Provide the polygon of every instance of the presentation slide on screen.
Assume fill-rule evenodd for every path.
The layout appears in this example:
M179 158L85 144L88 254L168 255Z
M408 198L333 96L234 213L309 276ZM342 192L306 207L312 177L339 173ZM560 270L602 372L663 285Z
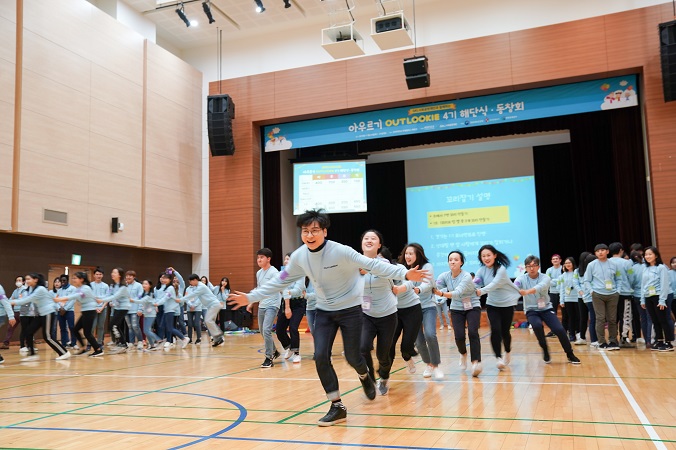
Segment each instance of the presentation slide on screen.
M329 213L363 212L367 210L366 183L366 172L364 160L350 161L315 162L311 163L295 163L293 171L294 189L294 215L298 215L309 209L323 208Z
M508 269L509 277L515 277L524 272L523 261L528 254L538 254L539 246L534 176L520 177L406 188L408 234L409 242L420 242L434 267L435 275L448 270L447 257L449 252L456 249L462 251L466 259L464 269L474 273L480 266L477 257L479 248L485 244L491 244L511 258L511 265Z

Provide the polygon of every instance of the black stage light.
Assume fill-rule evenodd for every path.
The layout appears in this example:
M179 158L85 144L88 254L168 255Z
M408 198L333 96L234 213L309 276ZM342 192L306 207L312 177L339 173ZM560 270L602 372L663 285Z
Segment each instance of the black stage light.
M186 27L190 27L190 22L184 13L184 7L182 3L180 4L180 8L176 9L176 12L181 19L186 25Z
M254 1L256 5L256 11L257 13L261 13L265 11L265 8L263 4L262 0L254 0Z
M209 21L209 25L210 24L215 22L215 19L214 19L210 9L209 3L208 1L204 1L202 4L203 9Z

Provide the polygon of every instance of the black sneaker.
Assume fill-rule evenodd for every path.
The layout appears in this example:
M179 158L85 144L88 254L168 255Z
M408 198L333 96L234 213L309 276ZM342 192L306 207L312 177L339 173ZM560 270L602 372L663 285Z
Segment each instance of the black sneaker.
M274 364L273 360L269 358L265 358L264 362L259 366L262 368L271 368L275 365Z
M607 347L606 350L609 351L619 351L620 349L620 348L618 344L614 342L610 342Z
M195 345L200 345L201 343L201 339L197 339L194 344Z
M650 347L651 350L653 351L657 351L659 349L658 342L654 342Z
M100 348L97 350L96 350L88 355L90 357L99 357L103 356L104 353L102 349Z
M544 336L550 338L552 337L555 337L556 336L553 331L551 331Z
M551 357L549 353L548 349L544 349L543 352L543 359L546 365L551 363Z
M0 354L0 364L4 363L4 359Z
M272 356L272 360L274 360L280 357L280 353L276 350L275 350Z
M374 400L376 396L376 392L375 383L368 372L363 379L360 375L359 378L361 383L365 394L369 400Z
M223 337L220 337L213 341L212 346L212 347L216 347L224 343Z
M331 406L327 414L318 421L318 425L323 427L330 426L340 422L345 422L347 415L347 411L344 405L340 402L334 402Z
M668 352L666 344L663 342L659 342L658 345L658 351L663 352Z
M600 344L598 348L603 350L608 349L608 344L606 343L602 343L604 344Z
M671 342L667 342L665 343L666 349L666 351L673 352L674 350L674 348Z
M568 355L568 362L574 365L580 365L581 363L581 361L575 355L571 353L572 354Z

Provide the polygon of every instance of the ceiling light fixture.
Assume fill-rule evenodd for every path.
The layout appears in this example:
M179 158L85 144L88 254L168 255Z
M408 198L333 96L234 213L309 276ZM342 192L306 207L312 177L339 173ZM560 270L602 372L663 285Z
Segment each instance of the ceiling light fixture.
M184 7L183 3L180 3L180 7L175 10L178 15L181 19L186 25L186 27L190 27L191 25L190 21L189 21L184 12Z
M209 0L205 0L202 4L203 10L209 21L209 24L214 23L215 21L212 14L209 3L210 3Z
M256 11L257 13L261 13L265 12L265 8L263 4L262 0L254 0L254 1L256 5Z

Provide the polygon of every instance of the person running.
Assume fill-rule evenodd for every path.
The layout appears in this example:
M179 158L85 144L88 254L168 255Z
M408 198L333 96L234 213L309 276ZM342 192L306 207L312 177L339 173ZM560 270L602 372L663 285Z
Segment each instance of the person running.
M85 344L80 332L82 330L86 338L88 343L94 350L89 356L92 357L98 357L103 356L103 350L92 333L93 323L96 316L96 310L98 306L95 296L92 290L86 272L75 272L71 280L74 291L71 295L54 298L54 302L64 303L78 301L81 306L80 310L81 314L74 326L73 330L76 339L80 346L79 348L74 350L76 355L85 352Z
M331 351L337 332L341 331L346 360L356 371L367 398L374 400L376 395L376 386L368 371L368 367L360 351L362 324L362 306L363 286L359 269L364 269L379 277L417 281L429 279L428 272L414 267L408 270L374 258L369 258L356 252L352 248L326 239L330 222L329 216L321 210L310 210L298 216L296 223L301 230L301 235L304 245L294 252L284 270L262 286L248 293L239 292L231 293L229 302L240 307L261 300L281 291L296 281L308 276L313 284L316 293L315 342L315 363L318 375L331 406L327 414L318 420L318 426L329 426L347 419L347 410L341 400L338 378L331 361Z
M216 347L223 344L223 331L216 325L215 320L221 309L221 303L208 286L201 282L198 274L191 274L189 277L189 286L186 294L180 301L187 302L196 299L201 302L198 307L201 313L202 308L206 308L206 314L204 317L204 321L211 336L213 341L212 346Z
M26 334L26 344L29 350L28 356L20 361L34 361L40 358L35 354L34 341L34 335L41 327L43 332L43 338L48 345L57 353L57 360L64 360L71 357L71 353L64 348L51 334L51 323L54 318L54 303L52 295L47 291L45 278L42 274L30 273L25 278L28 289L27 295L20 299L11 302L12 306L28 304L32 302L37 306L39 315L32 323Z
M282 297L280 291L274 292L259 301L258 314L258 323L259 329L264 341L265 353L265 358L259 367L263 368L272 368L274 365L274 360L278 358L280 354L275 345L272 333L273 324L280 308ZM260 267L256 274L257 287L260 287L275 279L279 272L276 267L271 265L272 251L267 248L262 248L257 251L257 265ZM247 312L252 312L253 304L249 304L246 308Z
M490 323L492 348L495 355L497 368L502 372L511 361L511 335L510 330L513 320L514 308L518 301L520 294L508 276L506 269L510 264L509 258L504 254L491 245L484 245L479 249L478 258L481 266L477 271L474 281L476 288L476 294L480 297L487 292L487 315ZM502 358L502 347L504 343L505 359Z
M116 345L109 352L114 354L127 352L127 334L124 329L126 321L126 317L130 302L127 286L124 282L124 270L120 267L112 269L111 274L112 283L109 287L108 296L101 298L97 298L97 302L100 305L96 312L101 312L109 302L114 310L111 320L111 332Z
M302 319L305 314L306 306L306 301L303 297L303 293L306 289L305 282L305 278L298 280L282 292L282 306L278 312L276 330L277 337L284 349L282 356L285 360L290 360L294 363L301 363L301 356L299 351L300 343L299 326ZM290 253L286 253L284 260L284 265L287 264L290 258Z
M362 300L362 328L361 353L367 364L370 376L375 380L375 373L372 352L374 340L376 340L376 356L379 365L378 372L380 379L377 384L377 389L381 395L387 395L389 390L388 384L393 360L389 357L397 322L397 300L392 290L393 285L390 279L377 276L362 269L361 271L364 281L364 290ZM372 229L363 233L361 239L362 254L366 257L383 261L391 264L391 262L378 254L383 244L383 236L379 231Z
M573 352L570 340L566 337L566 332L553 309L548 293L549 286L551 279L546 275L539 272L540 266L540 261L538 257L530 255L523 261L527 272L521 275L514 281L514 285L523 297L524 310L526 311L526 316L543 351L543 359L546 365L551 363L551 358L544 331L543 322L554 332L567 356L568 362L579 366L580 361Z
M669 322L667 303L674 298L671 292L670 280L667 267L663 263L657 247L649 246L644 249L645 268L642 274L641 293L641 307L646 309L650 315L652 320L655 332L655 343L652 347L653 350L664 352L675 351L672 342L674 339L674 327Z
M470 273L462 270L465 260L464 254L457 249L448 254L448 263L450 270L439 275L434 293L446 299L450 300L451 318L453 325L456 346L460 354L459 366L464 371L467 367L466 330L470 341L470 358L472 365L472 376L477 377L482 372L481 355L481 347L479 335L479 331L481 316L481 309L480 298L475 295L475 288L473 282L473 278Z

